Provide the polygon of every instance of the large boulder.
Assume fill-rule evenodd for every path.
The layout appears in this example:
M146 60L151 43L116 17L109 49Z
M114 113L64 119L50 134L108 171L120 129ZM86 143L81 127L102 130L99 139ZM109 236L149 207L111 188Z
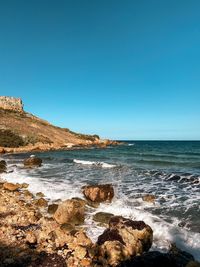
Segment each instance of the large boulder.
M66 200L60 204L54 214L54 219L60 224L68 223L75 224L80 224L84 222L85 212L85 206L81 201L74 199L69 199L71 200Z
M5 160L0 160L0 173L6 172L7 168L7 165Z
M20 187L20 185L19 184L7 183L7 182L3 184L3 188L6 190L11 191L15 191L19 189Z
M107 258L108 263L112 266L117 266L121 262L125 260L129 259L134 256L142 254L144 252L149 250L152 244L153 236L153 232L150 226L146 224L142 221L135 221L118 216L115 216L110 219L109 226L98 238L97 244L100 246L100 255Z
M35 167L40 167L42 164L42 159L39 158L34 156L30 156L30 157L24 160L24 166L27 167L32 167L30 168Z
M107 184L103 185L93 185L85 186L81 189L83 189L83 193L86 199L93 202L98 202L98 203L107 201L111 202L114 196L114 189L112 185L110 184Z

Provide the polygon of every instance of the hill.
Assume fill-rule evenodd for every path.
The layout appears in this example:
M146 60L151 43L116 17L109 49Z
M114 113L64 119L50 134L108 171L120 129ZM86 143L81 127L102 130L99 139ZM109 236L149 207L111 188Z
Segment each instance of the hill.
M17 109L13 106L13 102L14 98L12 98L12 108L8 105L1 106L1 98L0 101L0 147L3 147L6 152L19 151L44 150L56 149L65 148L69 148L75 146L99 145L106 144L106 140L100 140L98 135L89 135L81 134L73 132L66 128L61 128L53 125L48 122L37 117L31 114L24 111L23 108Z

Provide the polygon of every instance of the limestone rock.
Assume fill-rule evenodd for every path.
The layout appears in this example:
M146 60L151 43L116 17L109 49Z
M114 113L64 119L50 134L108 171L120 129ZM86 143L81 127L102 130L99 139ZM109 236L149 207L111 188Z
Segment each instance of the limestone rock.
M154 197L156 196L148 194L144 196L143 195L142 200L147 202L154 203L156 198Z
M3 184L3 188L10 191L15 191L19 189L20 187L20 185L19 184L7 183L7 182Z
M7 168L7 165L5 160L0 160L0 173L6 172Z
M58 207L58 204L50 204L48 207L48 213L50 214L54 214L56 211Z
M79 224L83 223L84 221L85 206L79 201L74 199L70 199L72 200L66 200L59 205L54 215L55 220L59 223L62 224L66 223Z
M40 167L42 164L42 159L38 158L34 156L30 157L24 160L24 166L27 167Z
M100 212L96 213L93 217L93 220L100 223L104 224L108 224L111 218L111 217L115 216L113 214L104 212Z
M150 226L146 225L143 221L134 221L119 216L115 216L110 219L109 228L105 230L103 234L99 236L97 243L100 247L101 253L103 257L108 257L108 263L113 266L117 266L121 261L125 260L149 250L152 244L153 236L153 232Z
M47 207L48 203L48 201L47 200L43 198L38 198L40 199L35 200L35 205L39 207Z
M114 196L114 189L112 185L110 184L106 184L104 185L94 185L84 186L83 189L83 193L86 198L87 199L94 202L103 202L107 201L111 202Z

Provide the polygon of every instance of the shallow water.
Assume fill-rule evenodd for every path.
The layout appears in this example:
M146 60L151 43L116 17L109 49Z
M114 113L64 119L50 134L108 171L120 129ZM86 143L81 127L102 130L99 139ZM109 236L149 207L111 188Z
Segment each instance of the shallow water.
M91 210L87 216L86 224L88 233L94 241L103 230L103 228L97 226L92 220L92 214L98 211L105 211L139 220L143 220L153 228L154 232L154 241L153 248L165 251L171 242L176 242L177 246L190 252L198 259L200 259L200 142L177 142L173 141L169 142L151 141L130 141L121 146L104 149L94 149L54 152L34 153L43 159L43 167L32 170L26 170L21 168L23 159L30 154L7 155L6 158L15 172L3 175L7 180L15 182L26 182L30 184L30 190L36 193L40 191L44 192L47 198L53 201L59 199L65 199L77 196L82 198L81 187L89 183L112 183L115 187L115 198L111 204L101 204L98 210ZM141 197L148 193L156 195L156 204L152 204L142 201Z

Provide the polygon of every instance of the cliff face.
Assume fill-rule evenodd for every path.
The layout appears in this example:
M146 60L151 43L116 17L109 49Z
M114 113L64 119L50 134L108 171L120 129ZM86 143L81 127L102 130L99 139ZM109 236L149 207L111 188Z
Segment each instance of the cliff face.
M14 111L23 112L23 104L21 99L19 98L3 96L0 96L0 108L4 109L5 110L10 110Z
M95 135L85 135L76 133L69 130L54 126L46 121L39 118L29 113L26 113L23 109L23 105L21 99L13 98L9 97L0 97L0 147L22 147L22 151L26 147L30 147L34 149L37 147L42 150L54 149L55 148L69 147L77 145L87 145L99 143L99 137Z

